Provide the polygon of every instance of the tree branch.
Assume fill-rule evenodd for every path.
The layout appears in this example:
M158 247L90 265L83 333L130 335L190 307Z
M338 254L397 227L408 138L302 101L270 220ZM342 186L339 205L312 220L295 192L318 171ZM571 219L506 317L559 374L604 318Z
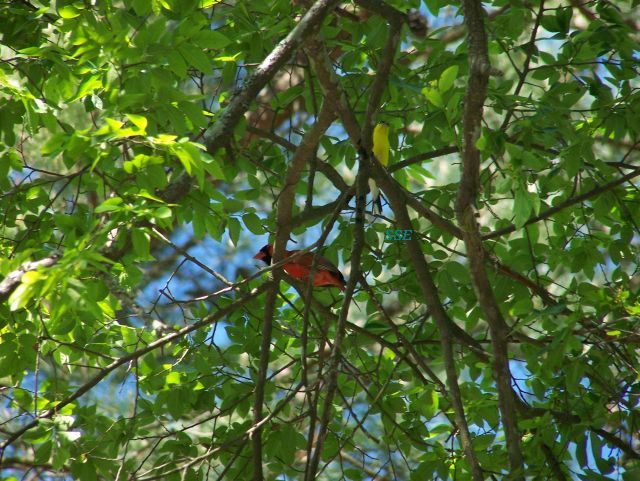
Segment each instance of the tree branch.
M327 179L333 183L335 187L341 191L348 189L349 187L334 168L322 159L316 158L316 169L324 175ZM282 137L274 133L251 126L247 126L247 131L269 140L272 142L282 146L291 152L295 152L297 150L297 146L293 143Z
M309 35L313 33L332 9L338 4L340 0L318 0L310 8L291 31L256 68L240 89L235 92L224 111L217 119L211 131L208 146L208 151L213 154L233 136L233 129L260 91L275 74L289 59L293 53L299 48Z
M452 347L454 337L462 340L466 344L473 347L475 352L484 353L479 343L450 319L443 307L437 289L421 248L416 239L412 238L407 243L407 249L429 312L435 321L439 331L451 401L453 406L456 424L460 430L461 443L470 466L474 481L480 481L484 479L481 468L472 446L471 437L464 411ZM407 209L403 193L390 181L390 177L384 175L382 166L374 163L373 167L376 172L375 179L379 184L387 197L400 227L404 229L412 229L412 225Z
M362 127L361 137L362 147L369 153L372 147L371 136L373 129L373 123L375 115L379 108L380 102L386 88L399 41L401 26L401 20L391 17L387 40L381 53L376 74L369 93L369 97Z
M335 338L332 349L322 416L320 422L316 445L312 455L305 468L305 481L312 481L316 476L318 469L323 445L328 432L328 427L332 410L332 403L337 387L338 366L341 354L341 346L344 335L346 321L353 293L359 277L361 267L360 258L365 244L364 229L364 213L366 202L368 171L368 156L360 150L360 144L363 133L359 127L354 114L350 108L345 95L339 84L323 45L317 37L309 42L309 52L320 84L325 94L325 101L331 99L333 108L339 115L352 143L360 151L358 173L356 179L356 211L354 231L351 255L351 264L352 268L345 292L342 306L338 319ZM384 85L378 89L381 96ZM362 130L367 130L365 125Z
M629 458L637 460L640 459L640 453L634 449L632 445L610 432L600 428L593 427L589 428L595 433L601 437L607 442L619 449L626 454Z
M637 168L620 178L596 187L582 194L571 197L548 209L536 216L532 217L526 221L523 227L528 225L550 217L555 214L567 208L613 189L630 180L640 176L640 168ZM516 229L515 224L507 227L497 230L482 237L483 240L493 239L514 232Z
M326 16L339 2L338 0L318 0L306 13L291 31L258 66L241 87L235 92L226 108L217 118L211 130L207 147L209 154L214 155L233 135L233 130L240 119L260 91L275 74L289 59L292 53L300 47L305 40L319 25ZM192 178L183 172L163 191L160 197L167 203L174 203L182 199L189 193L192 183ZM0 302L8 298L17 287L25 271L20 274L16 271L16 276L3 280L0 293ZM42 267L48 267L56 263L49 263L43 259ZM107 257L119 257L123 254L119 251L116 255Z
M272 262L276 263L283 259L292 226L291 219L296 187L300 179L303 168L308 158L313 155L322 136L335 118L335 114L326 101L322 107L315 124L307 131L295 153L288 169L283 188L280 194L277 207L276 220L277 229ZM282 273L281 268L273 271L274 284L266 295L262 331L259 371L257 377L253 410L254 414L253 422L255 429L252 434L253 480L259 481L263 480L262 439L262 431L261 424L263 413L264 394L271 347L272 328L279 283Z
M479 189L480 167L480 153L475 144L480 135L484 101L486 100L488 80L491 68L489 62L487 40L484 28L484 19L485 13L479 0L464 0L463 5L468 34L468 50L469 74L463 118L463 131L462 174L456 202L456 214L466 247L472 283L481 308L489 325L493 350L492 369L498 392L498 400L504 428L511 474L517 480L523 480L523 458L520 446L520 437L517 425L516 400L511 385L511 375L509 365L507 340L509 329L500 311L485 270L485 254L475 216L475 203Z
M186 326L159 339L138 350L119 358L100 370L100 372L80 387L76 391L59 402L53 408L43 412L35 419L10 435L0 446L0 462L7 447L20 438L23 434L37 426L41 419L47 419L52 417L63 408L88 392L102 380L119 367L128 363L172 341L180 338L196 330L218 321L244 305L248 302L262 293L272 286L273 282L266 282L234 302L227 306L193 324Z
M388 171L391 172L402 169L416 163L418 163L445 155L458 152L459 150L457 146L448 146L428 152L422 153L409 158L391 165L388 167Z
M17 269L9 273L0 283L0 302L3 302L9 298L12 293L19 285L25 273L39 269L54 266L58 261L61 256L55 254L36 261L29 261L24 263Z
M356 0L355 3L360 6L377 14L387 19L391 23L401 26L403 22L406 22L406 14L398 10L385 2L378 0Z
M355 116L348 103L346 95L340 87L339 89L339 83L323 44L318 38L314 37L307 44L307 49L319 82L324 94L325 101L330 102L337 113L345 129L354 148L358 150L360 142L361 131Z
M552 473L557 481L568 481L562 469L563 464L559 462L552 450L543 440L541 446L542 451L549 464Z
M331 354L326 391L316 444L313 454L305 469L305 481L311 481L316 478L323 446L327 434L332 412L332 404L337 388L338 367L341 355L341 350L349 309L353 295L361 270L361 264L360 260L365 243L364 230L364 213L366 201L368 172L366 159L361 158L359 162L359 168L356 180L356 213L351 255L351 271L344 294L342 307L339 314L336 329L336 335Z

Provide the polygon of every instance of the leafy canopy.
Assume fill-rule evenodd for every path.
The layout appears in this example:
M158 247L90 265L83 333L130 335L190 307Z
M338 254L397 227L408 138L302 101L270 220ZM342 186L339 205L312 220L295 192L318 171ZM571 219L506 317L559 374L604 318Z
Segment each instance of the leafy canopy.
M639 475L638 388L640 105L637 1L550 2L484 1L488 56L493 71L474 145L465 145L465 100L474 93L466 26L478 2L374 0L339 3L307 20L308 2L187 0L25 1L0 3L0 277L1 461L3 479L226 479L473 479L473 459L490 479L637 479ZM279 208L298 248L311 246L326 232L321 251L349 277L361 272L351 304L335 289L317 289L305 304L303 292L282 281L274 306L268 307L269 276L255 276L252 255L275 236ZM365 217L364 242L359 242L354 189L356 173L365 160L347 126L345 110L363 128L377 79L383 83L374 118L391 124L391 182L383 195L409 206L410 226L398 221L398 206L385 204L384 218ZM474 201L482 250L468 249L455 216L463 153L478 148L480 156L479 193ZM471 256L482 260L490 291L506 324L499 336L490 330ZM419 275L409 245L417 245L435 286L433 292ZM336 112L315 141L307 141L324 108ZM406 21L410 7L429 20L427 36ZM263 351L264 318L275 311L269 357ZM410 228L413 240L390 240L384 231ZM500 345L508 357L507 372L494 369ZM433 319L439 311L454 325L448 334ZM509 397L517 406L516 417L505 415L502 404ZM301 167L291 195L285 178ZM468 426L471 445L464 445L462 419ZM520 469L512 464L518 449L524 455ZM348 309L346 326L337 321L342 309ZM285 66L268 70L275 58ZM512 391L498 392L502 380ZM240 95L256 91L246 103Z

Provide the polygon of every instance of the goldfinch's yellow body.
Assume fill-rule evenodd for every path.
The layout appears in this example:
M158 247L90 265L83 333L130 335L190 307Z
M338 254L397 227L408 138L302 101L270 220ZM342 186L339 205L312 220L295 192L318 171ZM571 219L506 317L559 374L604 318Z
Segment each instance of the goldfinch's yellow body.
M383 122L376 125L373 132L373 148L372 150L375 157L384 167L387 167L389 160L390 145L389 138L389 125ZM382 204L378 187L373 179L369 179L369 185L373 200L372 212L375 216L381 214L382 208Z
M385 123L380 123L375 126L373 134L373 152L377 160L385 167L388 165L389 159L390 144L389 139L389 125Z

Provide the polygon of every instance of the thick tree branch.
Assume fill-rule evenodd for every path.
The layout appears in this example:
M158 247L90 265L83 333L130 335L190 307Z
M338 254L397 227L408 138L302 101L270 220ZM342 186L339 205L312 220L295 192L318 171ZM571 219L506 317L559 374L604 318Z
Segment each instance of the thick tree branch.
M444 309L436 286L418 241L414 238L407 242L407 248L429 312L436 323L440 336L448 385L456 423L460 431L461 442L466 456L469 463L474 481L480 481L484 479L481 468L472 446L471 437L466 419L460 390L457 379L458 378L452 346L454 337L460 339L482 355L484 353L478 342L451 320ZM390 181L390 177L384 175L382 166L374 163L373 167L376 172L375 178L386 195L389 201L399 226L403 229L412 229L412 225L407 209L404 195Z
M479 189L480 167L480 153L476 146L476 141L480 136L484 102L486 98L490 67L486 34L484 28L484 19L485 13L480 0L464 0L463 5L468 34L468 60L470 73L466 93L463 120L463 133L462 174L456 202L456 214L466 247L472 283L479 303L490 329L493 352L492 371L497 386L499 406L506 438L507 450L512 476L518 480L523 480L524 467L517 424L516 399L511 386L507 339L509 334L509 329L501 313L485 270L485 254L476 219L475 203Z
M223 113L219 115L209 134L208 150L212 155L233 136L233 129L242 116L248 109L251 103L260 91L279 69L283 67L292 55L302 44L310 34L316 30L327 15L339 2L338 0L318 0L310 8L291 31L258 66L245 82L241 88L235 92Z
M392 6L380 0L356 0L356 4L385 18L391 23L395 23L401 26L406 20L406 15Z
M361 130L335 74L323 45L317 37L309 42L308 48L317 77L325 95L325 101L332 100L334 111L338 113L352 143L359 151L359 166L356 181L356 212L351 257L352 270L347 284L342 307L339 316L330 362L326 391L315 449L305 469L305 481L314 480L318 470L323 444L327 434L332 408L332 403L337 387L338 366L341 354L341 345L344 334L346 320L354 290L360 274L360 260L365 243L364 232L364 213L366 202L368 171L368 154L361 149L361 140L368 129L366 125ZM368 112L373 116L385 85L391 63L390 60L375 80L377 96L369 103ZM385 47L395 52L396 44L391 38Z

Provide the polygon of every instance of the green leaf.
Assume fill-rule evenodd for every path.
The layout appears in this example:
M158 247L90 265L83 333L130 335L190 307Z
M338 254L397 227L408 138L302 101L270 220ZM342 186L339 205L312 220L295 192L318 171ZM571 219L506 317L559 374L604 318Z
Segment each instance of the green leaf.
M445 268L451 275L455 279L459 282L465 284L470 282L469 269L457 261L450 261L445 264Z
M84 481L95 481L98 479L97 475L97 471L95 466L93 462L89 459L77 459L72 462L71 470L73 475L75 479L81 479Z
M66 5L58 8L58 13L62 18L67 19L71 19L76 18L81 15L82 11L74 6L70 5Z
M523 297L514 303L512 307L510 308L509 313L510 315L515 317L522 316L529 314L533 311L533 303L530 297Z
M142 229L135 229L131 231L131 235L134 251L140 258L147 259L150 255L150 235Z
M75 101L83 98L88 95L92 94L96 90L103 88L102 75L93 75L85 78L85 79L80 85L76 93L69 101Z
M564 160L563 163L566 175L570 178L575 177L578 173L582 164L581 149L579 145L575 144L570 146L565 149L562 154Z
M184 113L191 122L195 128L203 128L207 126L208 122L207 118L204 113L201 106L191 102L180 102L178 105L179 109Z
M122 210L123 199L119 197L113 197L106 200L101 204L95 208L95 213L100 213L116 211Z
M167 374L165 378L165 385L167 386L178 385L181 383L180 378L180 373L175 371L172 371Z
M233 244L236 246L238 245L239 238L242 227L239 221L234 217L230 217L228 220L227 226L229 233L230 238Z
M441 75L438 82L438 88L440 92L444 93L451 89L458 75L459 67L456 65L452 65L444 70Z
M212 30L203 30L193 37L193 39L197 45L203 48L214 49L222 49L231 43L231 41L229 38L218 31Z
M557 11L557 18L558 26L560 27L560 31L564 32L568 32L571 26L571 21L573 13L573 7L569 6L570 7L559 8Z
M46 464L50 459L52 451L52 440L47 440L47 441L36 447L34 461L39 464Z
M326 460L332 459L336 456L339 451L339 442L337 438L334 433L329 433L326 438L322 453L322 458Z
M137 127L140 132L140 136L146 133L146 128L148 124L148 123L147 119L143 116L134 114L125 114L129 121Z
M173 215L171 210L168 206L163 206L155 210L154 215L155 218L161 220L166 220L171 219Z
M218 160L207 155L203 155L204 168L206 172L210 174L214 179L225 179L225 174L218 162Z
M263 228L261 219L254 213L248 213L244 214L242 218L245 225L253 234L260 235L264 234L265 232L264 228Z
M194 151L190 149L185 148L184 144L176 144L173 151L177 156L184 167L186 171L189 175L193 175L194 167L198 167L197 166L200 160L198 155L194 156Z
M148 0L132 0L132 5L136 14L139 16L144 16L151 12L151 2Z
M130 161L125 161L123 165L125 172L130 173L141 170L145 170L150 166L163 164L164 160L158 156L151 156L144 154L138 154Z
M559 32L563 30L563 28L558 20L557 16L553 15L543 15L541 22L541 26L549 32Z
M431 88L423 88L422 92L426 99L430 102L435 106L439 108L443 107L443 100L439 91L435 89Z
M194 67L204 73L209 74L213 67L208 55L201 50L200 49L185 45L178 46L178 50L182 55L189 65Z
M178 51L174 50L171 50L166 53L169 67L174 74L180 78L184 78L187 74L187 64L182 55Z
M533 206L530 195L523 184L519 183L516 189L514 201L514 223L517 229L518 228L522 227L530 217Z
M164 201L160 198L150 193L145 189L141 189L136 195L138 197L147 199L155 201L155 202L164 203Z
M45 144L41 147L41 151L42 155L47 156L59 153L63 147L67 138L66 134L60 133L56 133L49 138Z
M439 399L436 390L428 390L419 397L417 401L417 405L421 413L425 418L430 419L434 417L438 410L439 404Z
M12 292L9 298L9 307L11 311L16 311L25 307L32 301L39 299L43 296L42 286L45 275L37 271L29 271L23 274L20 285Z

